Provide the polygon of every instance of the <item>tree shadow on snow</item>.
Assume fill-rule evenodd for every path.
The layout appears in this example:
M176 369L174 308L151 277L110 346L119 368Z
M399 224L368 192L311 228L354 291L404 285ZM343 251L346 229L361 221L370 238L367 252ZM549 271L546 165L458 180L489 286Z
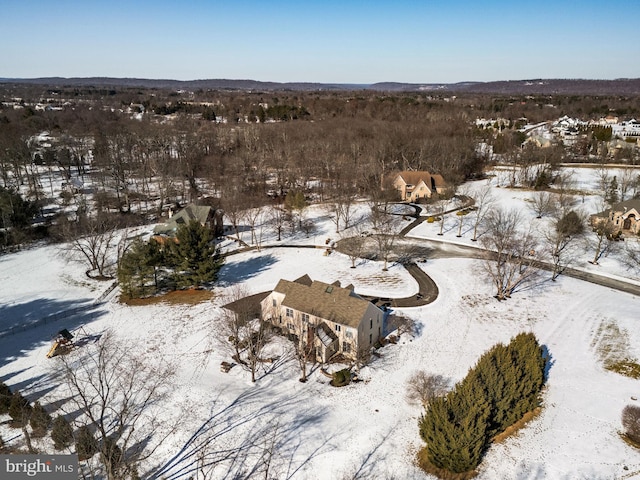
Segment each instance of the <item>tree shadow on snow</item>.
M543 358L547 361L545 362L544 375L544 379L545 383L548 381L551 368L555 365L555 361L547 346L546 345L542 345Z
M290 478L304 467L310 460L324 451L328 443L327 439L318 441L316 430L310 427L321 422L326 413L322 408L309 408L300 394L274 394L273 390L255 385L252 389L244 392L228 405L217 405L217 399L213 403L210 416L190 437L175 456L149 474L147 478L172 480L200 474L222 479L252 478L261 472L263 477L266 469L270 470L269 478ZM310 453L297 455L301 446L308 447L310 441L317 445ZM285 423L281 421L285 413L298 412L291 422Z
M345 472L342 478L347 478L351 480L361 480L375 478L393 478L393 475L388 476L384 475L383 470L386 458L377 451L383 446L397 426L397 424L385 434L381 436L376 444L360 459L359 464L353 467L351 471Z
M0 306L0 317L3 321L0 333L0 365L7 365L35 349L40 350L36 353L45 358L52 345L52 340L60 330L66 329L75 335L74 341L81 341L83 334L76 331L79 327L90 323L106 313L100 304L92 304L88 299L68 300L61 301L52 299L35 299L31 301L16 305ZM12 389L25 390L27 395L32 394L41 396L49 375L39 375L26 380L22 380L16 383L6 382ZM2 379L11 379L23 374L27 369L22 368L4 375Z
M271 254L267 254L236 262L232 261L224 264L219 273L219 284L223 286L228 286L254 277L260 273L266 270L277 262L277 258Z

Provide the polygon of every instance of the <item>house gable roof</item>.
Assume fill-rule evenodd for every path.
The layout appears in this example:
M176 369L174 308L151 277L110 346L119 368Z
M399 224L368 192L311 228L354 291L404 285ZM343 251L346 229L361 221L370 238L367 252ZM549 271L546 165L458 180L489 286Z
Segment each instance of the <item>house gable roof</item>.
M354 328L358 327L371 303L358 295L351 289L341 287L337 284L329 284L318 281L312 281L309 285L300 283L296 281L280 280L273 291L285 295L282 302L283 306L327 320Z
M626 212L630 210L636 210L636 212L640 213L640 198L632 198L634 199L627 200L614 205L610 208L596 214L593 216L600 217L608 217L611 212Z
M431 182L432 178L436 187L444 187L446 184L442 176L437 174L432 175L427 171L401 171L396 175L402 178L405 184L416 185L423 181L430 189L432 184Z
M188 223L193 220L198 221L202 226L206 223L213 209L211 206L199 206L194 204L190 204L175 214L169 219L162 224L157 225L154 229L154 233L172 233L177 231L178 227Z

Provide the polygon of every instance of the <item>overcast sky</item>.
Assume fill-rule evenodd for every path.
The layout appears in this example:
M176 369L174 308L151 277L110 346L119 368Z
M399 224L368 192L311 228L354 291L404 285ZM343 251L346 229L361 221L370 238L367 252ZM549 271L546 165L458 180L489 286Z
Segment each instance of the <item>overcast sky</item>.
M423 83L561 78L611 79L640 77L640 52L638 48L638 0L469 1L285 0L170 1L166 0L0 0L0 77L23 78L52 76L73 77L106 76L189 80L220 78L286 82L369 83L388 81Z

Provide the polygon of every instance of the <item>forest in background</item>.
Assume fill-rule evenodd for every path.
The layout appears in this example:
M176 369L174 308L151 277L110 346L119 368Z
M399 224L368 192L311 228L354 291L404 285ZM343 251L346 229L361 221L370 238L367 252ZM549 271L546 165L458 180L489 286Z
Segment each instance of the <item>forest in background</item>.
M497 160L508 163L554 163L570 161L611 161L599 146L598 131L585 131L578 146L570 149L558 144L550 148L522 147L524 134L516 128L568 116L588 120L615 114L620 120L640 117L640 97L633 96L441 94L430 92L327 91L239 91L198 89L193 91L135 87L50 86L0 83L0 187L38 206L45 224L55 222L54 212L79 216L91 212L107 212L137 216L136 222L155 221L168 206L196 202L218 206L228 213L283 200L286 191L301 191L312 200L324 201L339 196L379 197L391 173L400 170L425 170L442 175L451 186L482 176L484 169ZM614 159L618 163L636 164L640 159L632 144ZM494 128L476 128L476 118L500 118L507 121ZM63 182L61 195L53 186L54 178ZM9 217L3 215L3 228L12 227ZM36 140L42 132L49 132L46 141ZM479 144L492 146L489 155Z

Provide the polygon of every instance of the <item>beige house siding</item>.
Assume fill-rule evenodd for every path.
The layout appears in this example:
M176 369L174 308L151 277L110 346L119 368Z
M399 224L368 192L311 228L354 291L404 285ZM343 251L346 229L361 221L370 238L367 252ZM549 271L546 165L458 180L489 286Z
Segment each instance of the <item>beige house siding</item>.
M392 183L394 187L399 193L402 200L407 201L414 202L420 199L430 198L435 193L441 194L445 191L446 185L443 178L439 175L433 175L425 171L403 171L396 175Z
M358 296L353 290L319 282L312 282L308 285L281 280L276 287L261 303L263 318L286 333L313 340L316 350L317 361L326 362L334 355L339 353L350 359L356 359L359 350L371 348L380 339L383 329L383 312L374 305ZM310 299L303 297L311 295Z
M640 199L633 199L615 205L610 209L591 216L591 222L594 227L603 222L609 221L613 224L618 232L628 232L634 234L640 234Z

